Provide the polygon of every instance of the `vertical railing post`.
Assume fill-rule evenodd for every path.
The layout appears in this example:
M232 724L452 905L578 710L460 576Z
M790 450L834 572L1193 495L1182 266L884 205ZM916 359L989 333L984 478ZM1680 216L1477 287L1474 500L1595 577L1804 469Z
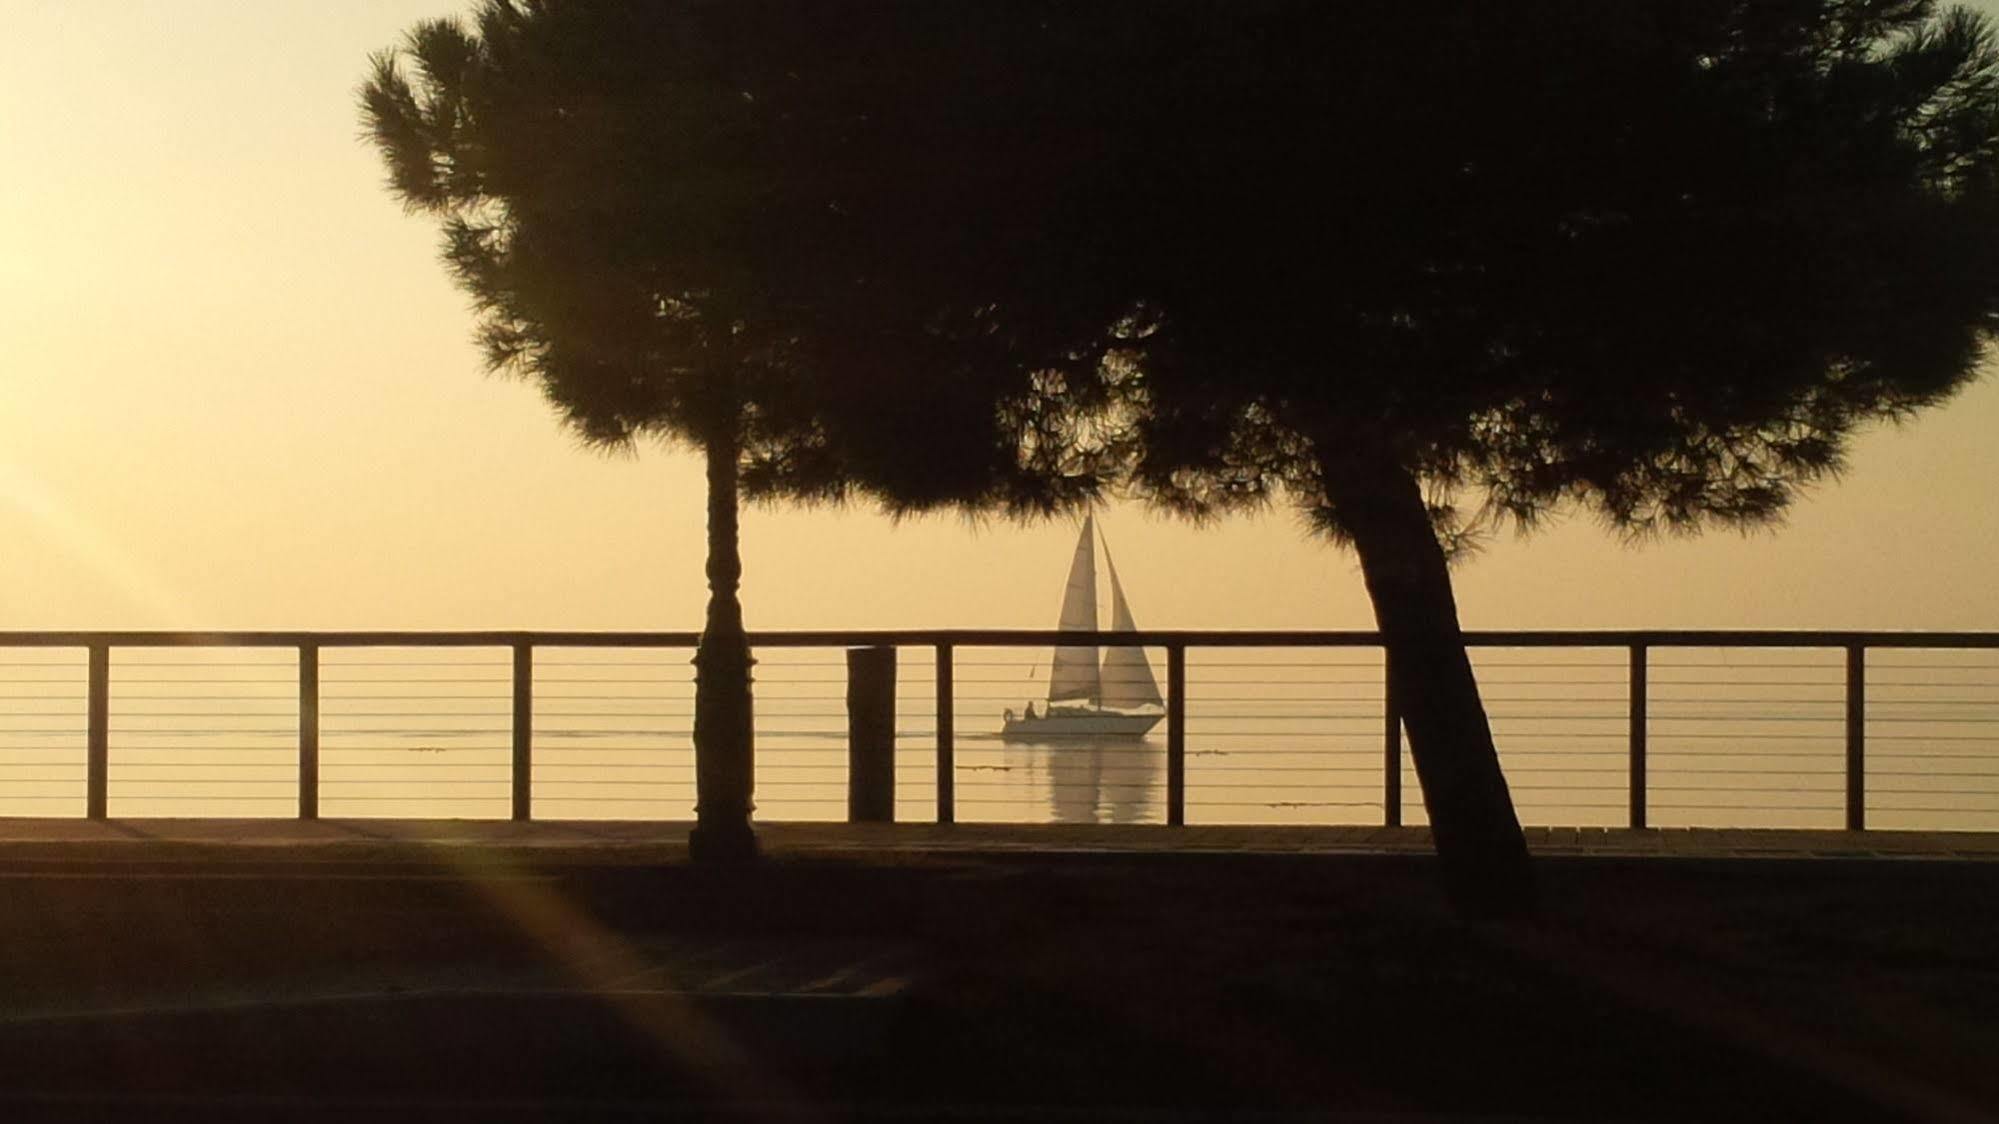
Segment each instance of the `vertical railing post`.
M1865 745L1865 646L1856 642L1847 646L1846 654L1846 829L1854 831L1866 830Z
M897 650L889 645L847 649L848 791L848 823L893 823L895 819L896 766L895 751Z
M936 645L936 800L936 817L939 824L955 823L954 666L953 646L947 643Z
M1168 680L1167 717L1167 819L1171 826L1185 825L1186 791L1186 717L1185 712L1186 652L1183 644L1168 644L1167 649Z
M318 818L319 810L320 695L319 652L317 644L301 644L298 650L298 733L299 741L298 814L301 819L310 820Z
M1648 827L1647 809L1648 649L1644 643L1635 643L1630 646L1628 699L1629 727L1629 825L1636 830Z
M1402 716L1392 668L1392 652L1384 646L1383 652L1384 690L1384 782L1383 793L1384 825L1390 827L1402 826Z
M525 821L532 819L532 725L533 703L533 649L529 643L516 643L513 648L512 781L512 820Z
M109 650L106 644L92 644L88 649L86 756L86 816L91 819L106 819L108 814L108 730Z

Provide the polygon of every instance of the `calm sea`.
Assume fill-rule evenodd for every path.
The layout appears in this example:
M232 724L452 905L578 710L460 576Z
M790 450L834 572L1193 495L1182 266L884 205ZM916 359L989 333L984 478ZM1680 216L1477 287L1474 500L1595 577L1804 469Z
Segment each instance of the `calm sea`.
M1654 826L1838 827L1845 809L1845 656L1825 649L1653 649L1647 698L1649 817ZM1379 655L1366 649L1195 649L1188 654L1187 819L1194 823L1381 823L1383 818L1382 673ZM321 814L330 817L504 817L510 813L511 657L507 649L324 649L321 658ZM287 649L120 649L112 660L110 810L116 816L291 816L297 803L297 655ZM687 819L693 806L692 675L688 650L536 649L534 811L546 819ZM1154 823L1166 818L1164 731L1135 743L1011 744L998 738L1003 712L1044 694L1049 656L1044 650L959 648L955 666L956 796L959 821ZM1999 652L1874 650L1867 656L1869 826L1999 830ZM1628 816L1628 654L1621 648L1482 649L1475 661L1515 800L1528 824L1617 826ZM763 649L756 672L758 819L837 820L846 813L845 657L841 650ZM86 670L82 650L0 649L0 815L81 815L83 808ZM931 649L898 651L898 818L918 822L936 817L935 666ZM1419 788L1404 754L1404 822L1423 822ZM1164 652L1149 653L1163 680Z

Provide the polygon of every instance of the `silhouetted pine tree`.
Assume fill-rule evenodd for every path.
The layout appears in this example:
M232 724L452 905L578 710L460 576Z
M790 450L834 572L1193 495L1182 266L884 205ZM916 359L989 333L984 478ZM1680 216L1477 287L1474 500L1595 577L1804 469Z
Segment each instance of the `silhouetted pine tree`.
M1460 904L1484 914L1531 907L1527 857L1459 631L1446 561L1496 527L1530 528L1569 503L1630 534L1769 524L1805 487L1836 472L1853 429L1940 402L1973 377L1999 310L1999 60L1979 19L1908 0L1411 5L1364 24L1286 4L1233 15L1227 55L1194 69L1152 136L1182 148L1150 167L1171 241L1144 259L1134 289L1157 316L1145 347L1139 476L1163 502L1197 513L1255 502L1278 487L1326 534L1356 549L1380 627L1438 848ZM1113 257L1141 258L1154 240L1132 228Z
M534 380L587 443L618 448L645 437L696 446L707 461L710 602L696 662L697 856L753 854L750 660L739 603L738 496L835 500L870 491L898 512L949 504L972 510L1045 511L1092 493L1097 483L1075 426L1080 380L1053 394L1047 366L1023 358L1064 349L993 334L981 320L911 296L914 274L895 290L872 279L841 205L848 170L876 178L882 169L844 154L840 128L857 113L836 92L868 74L817 52L809 31L829 13L808 5L771 10L785 19L770 27L726 5L595 3L590 0L485 0L471 24L441 19L416 25L401 48L378 55L360 97L367 130L388 164L391 188L411 209L442 220L445 262L474 300L490 367ZM802 57L820 67L810 91L785 77ZM979 379L941 377L961 368L978 370ZM1063 362L1093 371L1078 355Z

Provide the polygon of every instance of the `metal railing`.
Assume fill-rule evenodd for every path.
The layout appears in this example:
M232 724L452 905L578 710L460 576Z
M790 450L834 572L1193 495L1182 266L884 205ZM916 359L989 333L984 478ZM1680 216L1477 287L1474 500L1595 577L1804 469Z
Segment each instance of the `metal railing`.
M691 803L692 633L494 632L0 632L0 813L112 815L114 790L188 814L257 807L314 819L331 803L340 814L404 815L451 800L479 815L683 819ZM904 818L1032 818L1040 800L1054 816L1221 822L1402 822L1422 815L1380 641L1374 632L874 630L756 633L760 815L836 817L844 803L839 648L886 646L903 650L896 747L907 789L896 795ZM1868 827L1870 819L1999 830L1999 633L1738 631L1516 631L1466 633L1515 798L1528 822L1645 826L1702 823ZM1161 731L1144 743L1008 757L995 736L997 711L1037 693L1037 662L1055 644L1139 645L1165 670Z

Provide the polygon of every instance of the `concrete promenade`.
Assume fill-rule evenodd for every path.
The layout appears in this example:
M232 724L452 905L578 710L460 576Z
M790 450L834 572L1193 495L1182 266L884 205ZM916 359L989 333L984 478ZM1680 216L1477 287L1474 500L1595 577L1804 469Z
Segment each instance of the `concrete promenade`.
M653 821L357 820L0 818L0 858L135 855L149 850L266 853L271 847L298 851L297 857L392 858L440 847L525 852L548 861L641 862L682 860L689 823ZM1425 827L1335 826L1202 826L1039 824L867 824L790 822L759 824L759 837L772 856L877 856L993 853L1427 855L1433 848ZM1649 829L1528 827L1529 849L1543 857L1734 859L1884 858L1999 862L1999 832L1863 831L1788 829Z
M9 1120L693 1119L846 1120L1999 1120L1999 835L1895 832L1534 830L1544 911L1534 924L1466 925L1446 909L1422 828L771 824L759 829L771 862L711 870L686 862L684 823L0 819L0 1115Z

